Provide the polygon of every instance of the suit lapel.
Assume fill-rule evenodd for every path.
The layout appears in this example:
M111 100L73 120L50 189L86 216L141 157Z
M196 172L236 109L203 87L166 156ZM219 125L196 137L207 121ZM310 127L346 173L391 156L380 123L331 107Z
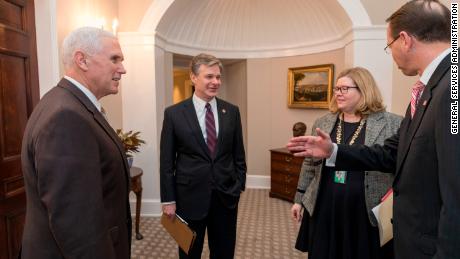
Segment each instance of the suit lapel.
M407 126L405 130L402 134L403 136L401 144L401 149L400 147L401 153L399 151L398 154L404 154L399 165L401 167L402 162L405 158L414 136L417 131L422 120L427 107L431 99L431 89L427 86L424 91L417 105L416 112L414 116ZM409 119L411 115L409 110ZM400 171L398 167L396 172Z
M430 103L432 96L432 92L436 87L438 83L449 68L450 66L450 54L444 58L438 66L428 82L422 95L417 105L416 111L412 119L405 129L401 128L400 146L398 149L398 155L396 173L396 178L398 175L400 170L403 163L407 156L407 153L409 149L415 134L417 131L423 118L424 114ZM410 110L406 114L410 119Z
M109 136L112 140L116 146L119 152L122 157L126 175L128 180L128 185L130 180L129 169L129 165L128 167L125 151L117 135L113 129L103 117L101 113L97 109L94 105L87 97L87 96L69 81L63 78L57 85L71 92L93 116L95 120L101 127Z
M94 118L96 121L104 130L110 137L112 140L116 145L118 149L118 150L123 158L123 161L127 178L128 180L128 187L129 189L130 179L130 173L129 166L127 162L127 160L126 153L122 144L118 136L111 126L110 126L108 122L103 116L100 112L96 112L94 113L93 114Z
M224 142L224 137L223 130L227 128L226 125L229 125L228 119L231 117L226 114L228 113L228 109L225 104L218 99L219 98L216 98L217 108L219 126L218 143L217 141L216 151L215 155L218 156L217 155L222 148L222 146Z
M184 102L183 107L183 112L185 119L189 125L190 129L191 129L194 136L205 154L210 158L211 158L211 156L207 145L200 127L196 111L191 97Z
M329 133L327 134L331 134L334 127L336 123L338 116L337 118L337 114L333 114L329 113L325 118L322 123L318 125L318 129L319 128L323 131ZM314 135L317 135L316 131L314 131ZM314 130L316 129L311 129Z
M407 138L409 137L407 133L409 129L411 122L410 116L411 111L410 102L406 110L405 116L401 124L399 131L399 141L398 154L396 168L396 175L397 175L402 162L404 157L399 154L399 150L406 150L406 147L403 147L408 144Z
M379 136L385 125L385 120L382 120L384 116L382 112L377 112L379 113L373 113L368 116L366 124L365 139L365 145L370 145L374 144L378 136Z

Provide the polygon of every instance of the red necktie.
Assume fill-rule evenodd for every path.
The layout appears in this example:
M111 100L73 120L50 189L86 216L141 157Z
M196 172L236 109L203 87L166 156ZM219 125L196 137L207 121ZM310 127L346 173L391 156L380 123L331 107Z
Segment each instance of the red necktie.
M206 109L206 113L205 120L206 124L207 144L207 145L212 156L214 155L217 140L216 136L216 132L214 116L212 110L212 109L209 103L207 103L205 107Z
M411 118L413 118L415 113L417 104L423 91L425 87L425 86L421 81L417 81L412 88L411 99L410 103L411 105Z

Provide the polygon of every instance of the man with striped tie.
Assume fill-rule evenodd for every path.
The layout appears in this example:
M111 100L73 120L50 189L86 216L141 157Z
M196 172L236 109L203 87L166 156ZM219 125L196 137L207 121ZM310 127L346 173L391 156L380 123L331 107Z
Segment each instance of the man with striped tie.
M236 238L237 209L240 193L245 190L246 170L245 156L240 115L238 107L216 97L221 84L222 63L215 57L207 54L200 54L193 58L190 67L190 77L195 89L193 96L184 101L169 107L165 109L160 148L160 171L162 211L172 219L176 213L186 221L197 234L195 242L188 255L179 249L179 258L201 258L205 233L207 228L210 258L233 258Z

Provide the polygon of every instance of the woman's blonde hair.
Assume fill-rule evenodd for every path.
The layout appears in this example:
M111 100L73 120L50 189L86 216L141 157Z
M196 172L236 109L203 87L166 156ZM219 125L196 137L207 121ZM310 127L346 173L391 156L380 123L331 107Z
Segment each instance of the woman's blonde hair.
M338 75L337 80L343 77L349 77L358 88L361 94L361 98L357 105L356 110L357 114L365 115L371 113L385 110L381 94L373 77L370 72L366 69L361 67L354 67L343 71ZM336 113L340 111L337 105L336 96L334 93L330 104L329 109L332 113Z

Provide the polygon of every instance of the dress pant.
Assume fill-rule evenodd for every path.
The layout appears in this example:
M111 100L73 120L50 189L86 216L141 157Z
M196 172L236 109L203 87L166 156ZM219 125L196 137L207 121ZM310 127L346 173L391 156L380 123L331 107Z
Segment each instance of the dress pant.
M238 208L236 200L236 206L226 206L226 202L223 200L226 195L213 190L211 197L210 207L207 216L201 220L189 220L185 219L188 223L191 229L195 230L197 235L193 246L190 250L188 255L179 248L179 259L200 259L203 248L205 234L207 229L210 254L210 259L232 259L234 254L236 239L237 213ZM227 197L230 199L239 199L235 197Z

